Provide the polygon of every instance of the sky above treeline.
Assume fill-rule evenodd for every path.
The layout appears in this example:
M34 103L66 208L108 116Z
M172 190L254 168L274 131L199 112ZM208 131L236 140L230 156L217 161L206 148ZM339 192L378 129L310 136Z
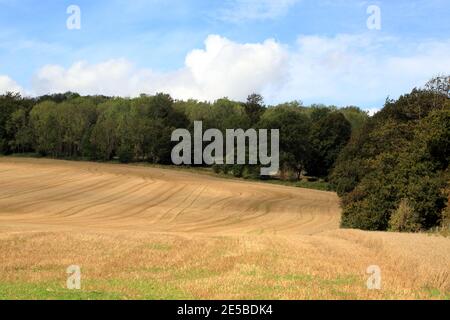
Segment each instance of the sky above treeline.
M448 17L449 0L405 0L369 1L347 0L73 0L69 1L0 0L0 93L15 91L32 96L50 93L73 91L83 94L101 94L119 96L134 96L144 93L166 92L179 99L213 100L224 97L243 101L251 92L261 93L269 104L300 100L306 104L321 103L341 106L356 105L368 110L376 110L382 107L387 97L395 98L424 83L436 74L450 74L450 25ZM71 4L79 8L79 14L71 8Z

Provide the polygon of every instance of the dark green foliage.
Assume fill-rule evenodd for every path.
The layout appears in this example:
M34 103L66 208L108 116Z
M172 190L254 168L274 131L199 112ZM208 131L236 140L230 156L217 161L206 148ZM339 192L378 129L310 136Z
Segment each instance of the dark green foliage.
M249 118L252 125L256 124L260 119L261 115L263 114L264 108L264 101L262 96L258 94L251 94L248 98L246 103L244 104L244 108L246 113Z
M443 214L447 201L447 196L444 191L448 188L448 168L450 152L450 103L447 95L428 89L421 90L415 89L411 93L401 97L396 101L387 101L384 109L368 121L360 132L353 138L340 155L331 175L331 181L343 200L343 209L342 226L370 230L386 230L390 228L399 231L414 231L427 230L440 225L444 219Z
M343 114L347 120L348 121L349 121L352 127L352 130L355 134L359 132L363 127L369 118L369 116L367 112L365 112L359 108L354 106L348 106L350 107L343 108L338 111Z
M307 171L309 175L325 177L333 167L336 160L341 151L347 144L351 136L352 130L350 122L346 120L343 114L338 112L331 112L318 118L315 123L313 123L311 131L311 140L313 151L313 155L307 165Z
M30 145L29 128L27 128L28 116L29 112L32 107L33 103L30 99L24 99L18 94L8 93L5 95L0 96L0 154L9 154L13 152L28 152Z
M67 92L65 93L60 93L49 95L45 95L37 98L36 101L38 103L46 101L52 101L50 102L60 103L69 100L74 99L80 97L80 95L76 93L71 92Z
M118 149L118 158L121 163L129 163L133 161L134 159L134 153L132 149L129 145L120 145Z
M280 129L280 164L281 168L286 169L293 170L299 179L305 169L311 155L311 145L310 140L311 122L309 118L304 114L300 108L287 106L268 109L261 118L258 127L268 129Z
M415 216L415 222L420 225L422 230L427 230L437 226L441 223L442 219L443 210L446 206L446 197L443 191L445 186L445 181L444 181L438 177L421 177L409 184L406 196L409 200Z

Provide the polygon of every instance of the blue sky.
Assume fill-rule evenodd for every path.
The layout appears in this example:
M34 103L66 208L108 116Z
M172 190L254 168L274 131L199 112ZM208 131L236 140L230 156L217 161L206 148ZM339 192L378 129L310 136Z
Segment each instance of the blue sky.
M448 17L449 0L396 1L318 0L124 0L68 1L0 0L0 91L19 89L25 94L33 95L69 89L85 93L101 93L119 95L135 95L142 91L149 93L167 91L178 98L193 98L211 100L225 96L241 100L249 90L261 92L271 104L291 100L303 100L306 104L315 103L337 104L341 106L355 104L367 109L380 108L387 96L395 97L421 84L436 73L450 73L450 25ZM81 30L68 30L65 23L69 16L65 10L73 4L81 8ZM377 5L381 10L381 30L368 30L366 22L370 15L366 11L369 5Z

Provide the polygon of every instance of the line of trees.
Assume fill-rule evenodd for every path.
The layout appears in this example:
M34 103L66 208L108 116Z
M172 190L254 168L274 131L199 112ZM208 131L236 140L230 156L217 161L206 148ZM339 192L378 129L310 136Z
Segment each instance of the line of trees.
M183 128L193 131L193 121L203 121L204 130L214 128L221 130L259 128L280 130L280 179L300 180L306 177L328 180L341 197L343 209L342 226L370 230L420 231L449 223L449 208L445 209L449 192L450 122L449 77L437 77L421 89L416 89L396 100L387 100L384 109L371 118L357 107L337 108L333 106L315 105L304 107L301 102L292 102L274 106L265 106L262 96L252 93L244 103L222 98L212 103L193 100L183 101L173 100L168 94L145 95L135 98L125 98L98 96L81 96L72 92L30 98L11 93L0 96L0 154L31 153L57 158L77 158L98 161L118 160L124 163L145 161L150 163L171 164L171 151L174 145L170 138L174 129ZM260 178L258 166L242 165L214 165L214 171L246 178Z
M100 161L108 161L117 159L124 163L146 161L152 163L171 164L171 151L174 145L171 141L171 133L178 128L184 128L192 131L194 121L203 121L203 129L217 128L225 133L226 129L244 129L255 128L280 129L281 138L280 145L282 171L280 176L291 179L300 179L305 174L326 178L333 167L339 153L348 142L353 131L357 131L368 118L366 113L355 107L340 109L319 105L304 107L299 101L275 106L264 106L263 98L256 94L250 95L245 103L222 99L211 103L192 100L184 101L176 101L166 94L158 94L154 96L142 95L137 98L124 98L97 96L82 96L70 92L63 94L49 95L36 98L28 98L15 94L9 93L0 97L0 152L4 154L19 153L33 153L56 158L79 158ZM224 165L213 168L239 177L256 177L260 169L255 166L231 166Z

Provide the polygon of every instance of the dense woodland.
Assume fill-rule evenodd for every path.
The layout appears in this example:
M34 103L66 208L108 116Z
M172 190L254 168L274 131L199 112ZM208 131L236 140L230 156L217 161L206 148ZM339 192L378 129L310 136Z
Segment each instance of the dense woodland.
M449 93L450 77L436 77L425 86L402 96L397 100L387 100L383 109L372 117L357 107L340 108L321 105L303 106L301 102L292 102L274 106L266 106L261 95L251 94L245 102L237 102L224 98L214 102L184 101L173 100L168 94L145 95L135 98L125 98L98 96L81 96L75 93L56 94L30 98L11 93L0 96L0 153L6 155L23 153L56 158L91 160L95 161L146 162L171 165L171 152L175 143L171 142L171 133L178 128L185 128L192 131L194 121L203 121L204 130L211 128L224 129L249 128L280 129L280 172L278 180L320 179L328 182L341 198L343 207L342 226L367 230L422 231L440 227L448 227L450 215L447 205L449 192L450 128L450 98ZM252 179L268 179L260 176L258 166L232 165L213 165L214 172Z

